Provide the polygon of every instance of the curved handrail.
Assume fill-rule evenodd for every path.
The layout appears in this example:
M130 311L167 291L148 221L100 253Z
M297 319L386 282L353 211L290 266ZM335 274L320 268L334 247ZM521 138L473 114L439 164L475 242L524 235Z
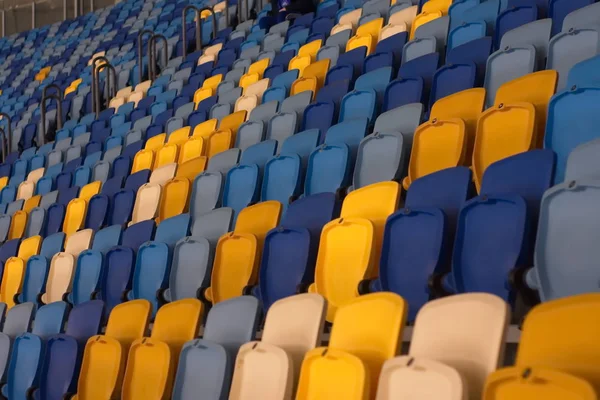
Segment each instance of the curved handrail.
M98 85L96 84L98 80L97 71L97 62L102 61L107 64L109 63L108 57L102 56L97 56L92 61L92 83L91 87L92 95L92 111L98 115L97 110L101 107L96 103L99 96L96 91Z
M7 144L7 139L8 141L4 128L0 127L0 131L2 134L2 163L4 163L6 159L6 157L8 153Z
M42 97L46 97L48 94L48 90L52 88L56 89L57 93L61 99L64 99L64 95L62 90L59 85L52 83L54 84L50 84L44 87L42 93Z
M139 82L140 84L143 80L143 55L142 44L143 36L146 34L150 34L152 37L154 34L154 32L150 30L146 29L139 32L138 37L138 60L139 78ZM151 75L150 64L149 66L149 76ZM152 52L151 51L150 46L148 51Z
M96 85L95 91L96 97L96 109L94 110L96 113L96 118L98 118L101 111L101 99L99 78L99 74L102 69L108 69L109 73L107 77L107 91L106 108L109 108L110 101L116 94L117 82L117 78L116 69L109 62L102 64L95 67L95 72L96 78L95 82L92 83ZM112 76L112 87L111 84L111 74Z
M49 94L42 98L41 109L42 136L41 144L38 144L38 146L43 146L46 142L46 100L53 99L57 102L57 125L58 129L62 129L62 102L60 96L56 94Z
M228 27L230 23L230 14L229 9L228 0L223 0L225 3L225 14L226 22L225 27ZM214 9L216 5L212 7L213 15L216 15L216 13ZM215 37L216 39L216 34L215 32L213 40Z
M249 8L248 0L245 0L245 14L246 14L244 19L242 22L242 13L241 0L238 0L237 9L238 19L238 23L241 23L247 21L249 18L249 11L248 6Z
M8 130L7 143L9 151L12 149L12 122L11 118L8 114L4 112L0 112L0 116L6 119L7 121Z
M201 16L202 11L209 11L212 16L213 34L213 38L215 38L217 34L217 26L216 15L213 9L209 7L198 8L198 7L192 5L188 5L183 9L182 14L182 42L183 56L186 57L187 55L187 28L185 19L187 14L188 10L194 10L196 15L195 28L196 47L196 51L202 51L202 39Z
M151 73L150 80L153 81L157 78L157 69L156 60L158 52L157 45L157 40L162 40L164 47L163 58L163 62L165 69L168 62L168 40L164 35L160 34L155 34L150 38L149 45L149 49L151 49L149 56L149 64L151 67Z

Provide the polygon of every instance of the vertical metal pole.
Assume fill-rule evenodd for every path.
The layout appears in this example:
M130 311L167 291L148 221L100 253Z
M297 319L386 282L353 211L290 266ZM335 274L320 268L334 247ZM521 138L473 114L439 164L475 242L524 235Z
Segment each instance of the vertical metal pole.
M35 29L36 25L36 5L34 0L31 4L32 16L32 29Z
M79 7L78 6L78 0L72 0L74 1L73 5L74 13L74 18L77 18L78 16Z
M95 11L95 7L94 0L90 0L90 12L94 12Z
M6 23L5 10L2 10L1 16L2 20L2 36L4 39L5 35L5 25Z
M64 22L67 18L67 0L63 0L63 20Z

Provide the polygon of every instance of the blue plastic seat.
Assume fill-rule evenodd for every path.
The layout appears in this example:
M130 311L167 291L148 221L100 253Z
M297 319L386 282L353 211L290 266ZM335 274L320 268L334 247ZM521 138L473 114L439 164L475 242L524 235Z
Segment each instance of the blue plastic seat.
M460 46L487 36L491 34L490 30L485 21L479 20L468 22L464 22L452 29L452 30L448 35L448 52Z
M198 393L209 393L216 398L223 398L227 397L231 383L235 358L240 347L254 338L258 324L259 310L259 303L256 298L249 296L241 296L215 304L208 314L203 338L194 340L185 344L182 349L180 357L179 368L175 379L173 399L185 399Z
M458 46L448 51L446 61L449 64L460 64L474 62L477 67L477 85L482 85L484 79L487 60L491 53L493 46L493 42L491 37L487 36L485 37L473 40Z
M344 53L339 56L335 67L346 65L352 66L353 70L354 77L359 77L362 73L363 62L366 57L366 46L360 46L360 47Z
M600 87L600 81L596 75L595 72L600 64L600 56L596 56L580 62L576 64L570 69L566 86L571 87L575 86L580 87Z
M346 95L341 101L339 120L341 122L357 119L361 119L366 118L371 124L374 120L377 112L377 95L375 91L371 89L372 90L354 90Z
M324 225L339 215L339 203L333 193L323 193L304 197L290 204L279 227L269 232L265 240L265 244L259 277L259 285L258 292L265 311L277 300L293 295L302 287L306 288L314 279L314 269L321 231Z
M398 78L402 78L421 77L423 80L424 86L424 93L428 93L431 87L434 74L438 68L439 64L440 58L438 53L431 53L405 63L398 69ZM427 98L422 101L428 102L428 98Z
M549 17L552 18L552 36L556 35L557 33L561 32L563 26L563 22L566 16L570 13L576 10L584 7L594 3L594 0L549 0Z
M441 209L430 207L407 207L390 216L386 221L382 252L379 265L379 277L373 281L365 281L359 285L359 290L362 294L381 291L392 292L400 295L408 302L408 321L413 321L421 307L429 301L431 296L428 286L430 278L435 274L440 274L447 271L444 244L446 224L445 216Z
M168 287L168 282L172 257L172 253L167 244L156 241L150 241L141 245L138 251L135 263L132 282L132 288L127 294L128 300L139 299L146 299L152 304L153 314L154 316L161 305L159 301L159 293Z
M332 83L327 84L317 93L316 98L316 102L324 102L331 101L335 104L338 109L342 99L345 95L350 89L350 80L339 80Z
M369 122L366 118L357 118L341 122L330 127L325 138L325 143L333 145L344 144L348 146L353 166L360 143L368 133Z
M342 188L349 185L351 170L351 153L349 147L345 144L332 145L324 144L312 152L309 158L304 189L304 195L307 196L324 192L335 193Z
M8 371L12 345L16 338L20 335L29 331L32 323L35 312L35 307L33 303L24 303L12 307L7 313L0 337L0 375L5 382Z
M364 74L357 78L355 84L354 89L358 91L374 90L376 92L378 101L381 102L386 87L389 83L392 77L392 67L383 67L378 69Z
M176 243L174 250L172 263L169 280L169 287L161 294L166 301L175 301L187 298L196 298L198 289L209 286L211 269L214 255L215 246L207 238L199 236L184 237ZM210 223L206 219L204 222Z
M595 139L578 146L572 150L568 157L565 174L565 182L576 180L596 179L600 173L600 168L598 165L598 159L596 156L596 152L600 143L600 139Z
M424 92L423 88L424 82L422 78L417 76L418 77L399 78L389 83L384 94L382 112L383 112L412 103L423 103Z
M167 244L171 248L173 248L177 242L184 237L188 236L189 232L191 219L189 214L181 214L161 221L156 230L154 241Z
M44 236L48 236L56 233L62 231L62 227L66 209L65 205L57 203L54 203L47 209L46 214L46 221L44 233Z
M495 294L505 300L512 306L515 302L516 289L507 284L507 279L513 271L524 264L526 257L524 250L527 239L526 235L529 222L527 218L527 205L523 198L513 193L503 195L492 195L476 197L465 204L459 214L452 263L452 272L453 288L457 293L480 292ZM483 262L486 266L484 271L481 267Z
M554 150L557 156L555 177L553 182L556 184L564 181L567 158L572 150L581 144L588 142L598 137L593 127L596 126L597 113L595 113L593 105L600 96L600 89L592 88L576 88L571 91L564 91L553 96L549 104L544 147Z
M538 8L536 4L531 4L529 5L525 5L509 7L498 15L496 22L496 29L494 35L494 41L496 49L500 45L501 37L508 31L518 27L537 20L538 18Z
M354 71L352 66L347 64L336 64L336 66L330 69L327 74L325 84L330 85L340 81L347 81L349 82L354 81Z
M471 89L476 86L477 70L475 63L469 62L470 63L452 64L446 65L437 70L434 75L429 100L429 107L431 108L436 101L442 98L463 90Z
M318 129L321 135L324 137L327 131L335 122L337 118L335 103L331 101L325 102L315 102L306 107L303 118L303 130Z
M108 218L108 225L124 225L130 221L135 201L136 195L134 191L125 188L114 195L111 202Z
M281 154L269 160L266 164L262 182L261 194L260 196L262 201L275 200L279 201L283 206L284 211L292 197L300 195L302 191L302 180L303 174L302 161L299 155L295 154L291 154L281 155Z

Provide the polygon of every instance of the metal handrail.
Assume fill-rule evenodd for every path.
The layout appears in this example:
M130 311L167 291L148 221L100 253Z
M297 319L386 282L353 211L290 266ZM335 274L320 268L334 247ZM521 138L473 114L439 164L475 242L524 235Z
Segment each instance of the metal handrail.
M9 150L12 149L12 123L11 118L8 114L4 112L0 112L0 116L6 119L7 121L8 130L8 134L7 138L8 146Z
M149 59L149 64L151 68L152 73L150 77L151 82L155 80L157 76L157 65L156 60L158 52L157 45L157 40L162 40L164 47L163 58L163 62L165 69L168 62L168 40L164 35L160 34L155 34L150 38L149 45L149 52L150 50Z
M8 155L7 141L8 139L6 135L5 130L1 127L0 126L0 131L2 134L2 163L4 163L6 159L7 153Z
M41 143L37 145L42 147L46 142L46 100L50 100L54 99L57 103L57 125L58 129L62 129L62 100L59 94L50 94L42 97L41 109L42 137Z
M95 96L96 94L96 108L95 110L96 114L96 118L98 118L101 111L101 100L99 78L99 74L102 69L107 69L110 71L107 75L107 91L108 93L106 101L106 108L109 108L110 100L112 98L116 95L117 77L116 70L113 65L109 63L105 63L95 67L95 71L96 79L92 84L96 84ZM112 75L112 87L111 84L111 73Z
M213 33L213 37L216 37L217 33L217 26L216 15L213 9L209 7L198 8L198 7L192 5L188 5L183 9L182 14L182 41L183 57L185 58L187 55L187 36L186 15L189 10L194 10L196 15L195 28L196 47L196 51L202 51L202 39L201 16L202 11L209 11L212 15Z
M241 12L242 14L241 0L238 0L237 8L238 8L237 12L238 16L238 24L247 21L249 18L249 7L248 0L245 0L245 18L243 22L241 16L242 18Z
M104 56L97 56L92 61L92 83L91 87L92 93L92 111L98 115L97 109L101 108L97 102L98 97L96 91L97 87L96 83L98 80L97 71L96 67L98 62L101 61L108 64L109 62L108 58Z
M142 42L144 34L150 34L151 38L154 34L154 32L146 29L139 32L138 37L138 59L139 79L139 83L143 82L143 57ZM149 62L149 67L148 75L151 76L152 72L150 69L151 67ZM148 51L149 51L151 56L151 46L147 46L149 47Z

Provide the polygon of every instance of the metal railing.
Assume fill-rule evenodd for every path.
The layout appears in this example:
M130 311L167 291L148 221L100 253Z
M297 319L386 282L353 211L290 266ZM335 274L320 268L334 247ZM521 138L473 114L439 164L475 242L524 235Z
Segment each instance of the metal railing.
M0 116L6 119L7 124L7 128L8 134L6 134L4 129L2 129L3 134L5 139L4 139L7 143L8 152L7 150L6 156L8 153L12 147L12 122L11 118L7 113L1 112L0 111Z
M41 107L41 122L42 126L41 131L42 133L42 137L39 141L38 146L43 146L46 142L47 136L46 127L46 115L47 109L46 100L55 100L57 104L57 129L61 129L63 125L62 117L63 117L62 107L62 103L63 97L61 88L55 84L51 84L44 87L42 94ZM57 93L48 94L48 89L55 89Z
M215 38L217 34L217 26L216 15L213 9L209 7L198 8L198 7L192 5L188 5L183 9L182 14L182 51L184 59L187 55L187 32L186 15L189 10L194 10L196 15L195 26L196 52L202 50L202 38L201 15L203 11L209 11L212 16L213 34L213 38ZM226 9L228 8L226 5Z
M9 150L7 144L8 139L5 132L4 128L0 127L0 132L2 135L2 163L4 163Z
M157 61L157 56L158 50L157 45L157 41L160 40L163 42L164 50L162 53L163 65L166 68L168 61L168 40L164 35L160 34L153 34L149 41L148 48L149 46L149 64L150 80L153 81L157 78L157 72L158 68Z
M150 30L141 30L138 35L138 69L139 79L138 84L144 81L143 66L143 47L142 43L144 35L149 34L151 38L154 34L154 32ZM151 46L149 44L148 48L149 56L150 60L152 50ZM148 76L152 77L152 71L150 71L150 61L149 64Z
M106 82L107 91L106 108L109 108L110 100L116 95L117 79L116 69L108 62L99 65L93 64L93 69L94 67L92 86L94 94L93 108L98 119L101 111L101 106L100 73L104 69L108 70ZM111 76L112 78L112 86L111 83Z

